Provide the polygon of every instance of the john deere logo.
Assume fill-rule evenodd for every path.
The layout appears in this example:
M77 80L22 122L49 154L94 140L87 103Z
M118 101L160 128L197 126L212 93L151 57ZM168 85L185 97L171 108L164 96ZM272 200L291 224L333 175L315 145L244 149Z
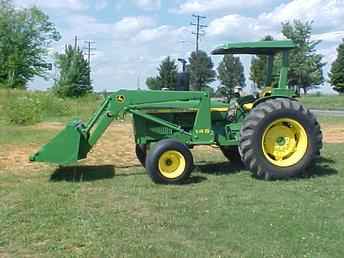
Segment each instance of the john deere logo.
M121 95L120 95L116 96L116 98L117 102L121 103L125 102L125 96Z

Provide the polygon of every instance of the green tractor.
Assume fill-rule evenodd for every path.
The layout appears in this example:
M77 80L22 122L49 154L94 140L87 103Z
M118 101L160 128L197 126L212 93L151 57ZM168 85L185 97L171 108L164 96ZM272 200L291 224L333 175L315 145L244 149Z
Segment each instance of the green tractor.
M197 145L217 145L228 159L234 162L240 161L257 177L265 179L278 179L294 177L300 174L314 162L322 147L322 135L319 124L313 114L295 99L295 92L288 89L287 81L288 69L288 51L296 47L292 41L263 41L259 42L228 44L214 50L211 54L245 54L268 55L268 73L266 85L271 85L273 56L281 52L282 62L278 84L267 91L261 96L253 96L237 97L234 105L224 101L212 100L207 92L171 91L119 90L104 100L98 111L97 111L86 124L78 120L70 122L66 128L34 155L30 157L31 161L55 163L61 165L69 165L76 164L79 160L87 158L87 154L97 142L107 128L115 119L122 118L125 113L132 114L136 146L136 153L139 160L155 183L170 184L179 184L185 181L191 174L193 167L193 157L190 149Z

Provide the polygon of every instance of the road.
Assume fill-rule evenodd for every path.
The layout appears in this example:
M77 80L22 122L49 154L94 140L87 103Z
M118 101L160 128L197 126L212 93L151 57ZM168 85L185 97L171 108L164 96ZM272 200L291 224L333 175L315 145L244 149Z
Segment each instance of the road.
M326 115L338 117L344 117L344 110L325 110L311 109L311 113L312 112L318 115Z

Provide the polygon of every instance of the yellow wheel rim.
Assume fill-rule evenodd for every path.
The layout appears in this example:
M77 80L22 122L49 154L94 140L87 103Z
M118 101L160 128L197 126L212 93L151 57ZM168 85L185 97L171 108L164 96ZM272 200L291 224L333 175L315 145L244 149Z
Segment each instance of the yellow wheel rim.
M281 167L285 167L292 166L298 163L304 156L307 151L308 143L308 138L306 132L304 128L300 123L295 120L291 119L280 119L273 122L268 126L263 135L262 140L262 147L265 157L273 164Z
M158 166L159 164L159 170L163 176L170 179L174 179L178 177L183 174L184 171L186 166L186 162L184 157L180 152L176 151L167 151L163 153L159 159Z

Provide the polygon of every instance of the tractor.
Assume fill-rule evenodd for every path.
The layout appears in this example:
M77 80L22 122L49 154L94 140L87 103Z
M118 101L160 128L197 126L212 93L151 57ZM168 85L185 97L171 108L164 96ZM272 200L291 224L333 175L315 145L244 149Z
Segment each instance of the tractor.
M181 184L189 177L194 167L193 156L190 149L198 145L207 145L218 146L226 157L233 162L241 162L255 177L267 180L272 179L284 179L297 176L313 164L320 153L322 146L322 134L319 123L311 112L296 100L296 93L288 88L288 52L296 47L290 40L235 43L226 44L211 51L214 55L237 54L266 55L268 60L266 90L260 95L239 96L230 102L211 99L208 92L186 91L157 91L135 90L120 90L107 97L86 124L79 120L72 121L54 138L29 158L33 162L45 162L57 164L61 166L74 165L80 160L84 159L108 127L114 120L123 118L124 114L132 114L137 157L146 170L153 182L163 184ZM276 54L280 55L282 60L277 83L271 88L273 61Z

